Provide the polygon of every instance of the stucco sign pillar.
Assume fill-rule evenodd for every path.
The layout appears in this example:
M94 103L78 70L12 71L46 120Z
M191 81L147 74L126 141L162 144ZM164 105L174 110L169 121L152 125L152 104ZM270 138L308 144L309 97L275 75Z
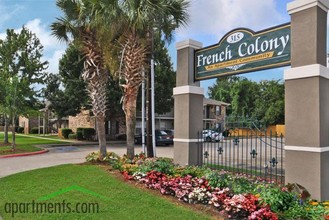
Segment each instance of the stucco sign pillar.
M204 89L199 87L199 82L194 82L194 51L202 47L202 43L192 40L188 40L176 43L177 55L177 63L176 86L173 91L174 95L174 127L175 131L174 146L174 162L183 165L202 165L202 147L198 147L198 132L202 131L203 125L202 123L203 119L203 105Z
M286 155L285 159L286 183L299 183L309 190L313 198L321 200L329 200L329 72L326 66L327 30L327 13L329 6L329 0L296 0L288 4L287 8L291 18L291 68L286 70L284 74L285 84L285 110L286 134L285 149Z

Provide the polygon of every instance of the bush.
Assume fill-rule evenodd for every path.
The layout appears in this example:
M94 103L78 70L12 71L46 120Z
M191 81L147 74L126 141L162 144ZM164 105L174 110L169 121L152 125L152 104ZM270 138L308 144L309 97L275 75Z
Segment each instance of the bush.
M84 127L83 129L83 127L78 127L76 131L79 132L83 132Z
M272 211L277 213L286 211L291 207L299 203L298 194L296 193L292 193L288 192L285 187L283 188L276 187L272 185L260 185L257 187L257 191L261 197L260 202L262 204L268 205L270 206Z
M126 134L121 134L117 136L117 140L124 140L124 142L127 138Z
M38 127L34 127L32 128L31 129L30 134L38 134ZM43 130L41 127L40 129L40 134L44 133L43 132Z
M24 127L17 127L17 128L16 132L19 133L24 133Z
M155 171L167 174L168 175L172 175L174 172L175 164L174 164L172 159L168 158L155 158L157 159L146 160L141 164L139 165L138 170L139 171L145 173L152 171L152 170Z
M83 136L86 140L92 140L92 136L95 135L95 129L93 128L83 128L82 132Z
M183 168L181 167L176 167L173 174L178 175L183 177L189 175L193 177L200 177L205 176L207 172L209 172L210 169L205 167L191 166L187 166Z
M69 134L68 137L68 139L76 139L76 134Z
M73 133L72 132L72 130L68 128L63 128L62 130L62 134L65 139L68 139L69 134Z
M83 135L82 131L78 131L77 129L76 135L76 139L79 140L83 140Z
M223 131L222 135L225 137L227 137L231 134L230 133L229 129L225 129L227 130Z
M114 163L118 160L119 160L120 157L116 154L112 152L107 152L107 154L105 158L102 158L102 160L100 160L100 153L99 151L97 152L93 152L87 155L85 158L87 162L97 163L98 162L110 162Z

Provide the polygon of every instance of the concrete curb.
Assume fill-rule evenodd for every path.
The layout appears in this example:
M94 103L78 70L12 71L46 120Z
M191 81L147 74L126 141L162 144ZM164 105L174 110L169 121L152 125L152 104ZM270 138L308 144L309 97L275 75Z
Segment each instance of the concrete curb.
M49 151L45 149L43 150L42 150L34 152L22 153L18 154L14 154L4 155L0 156L0 160L2 158L7 158L16 157L25 156L36 155L46 153Z

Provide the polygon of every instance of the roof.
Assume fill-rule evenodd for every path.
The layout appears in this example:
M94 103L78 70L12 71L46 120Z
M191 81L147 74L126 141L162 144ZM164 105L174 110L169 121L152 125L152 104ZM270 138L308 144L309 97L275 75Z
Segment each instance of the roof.
M209 105L224 106L229 106L230 104L223 102L211 99L205 98L203 98L203 103L204 107L205 105Z

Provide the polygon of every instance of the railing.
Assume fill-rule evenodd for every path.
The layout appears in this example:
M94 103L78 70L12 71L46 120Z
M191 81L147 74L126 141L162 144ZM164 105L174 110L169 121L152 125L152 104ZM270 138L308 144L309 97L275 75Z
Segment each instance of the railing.
M212 169L221 169L233 172L234 173L243 173L254 176L260 177L268 181L280 184L284 184L284 140L283 136L278 136L271 133L267 136L265 131L262 136L256 136L252 130L248 134L244 134L244 136L238 134L231 136L225 137L218 141L214 139L210 142L206 142L206 137L200 131L198 135L199 145L202 149L203 164Z

